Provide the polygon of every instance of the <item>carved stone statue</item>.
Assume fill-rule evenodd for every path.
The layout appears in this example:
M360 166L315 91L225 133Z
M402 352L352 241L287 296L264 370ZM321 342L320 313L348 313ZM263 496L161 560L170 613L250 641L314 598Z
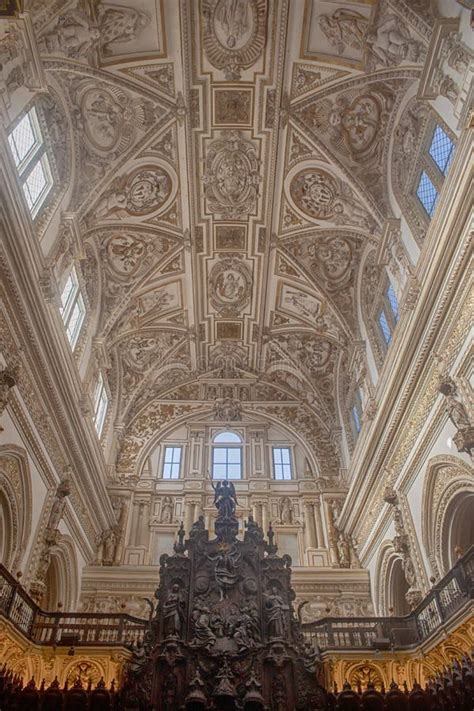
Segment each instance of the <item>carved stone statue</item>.
M165 496L162 501L160 518L160 522L169 524L173 522L173 514L174 508L172 500L170 496Z
M66 504L65 498L70 494L71 489L69 479L63 479L57 489L51 510L48 522L48 529L57 529L64 512Z
M110 529L105 531L102 537L102 544L103 548L102 561L103 565L113 565L115 552L115 548L117 541L117 535L115 529Z
M345 534L341 532L338 537L337 546L339 559L339 563L341 568L349 568L351 559L350 554L350 547L349 543Z
M267 630L270 638L284 638L287 632L287 625L286 612L289 608L284 602L282 597L279 595L276 587L272 587L270 593L265 595L265 608L267 623Z
M293 509L291 501L288 497L283 497L280 501L279 510L280 508L280 522L283 524L289 524L293 523Z
M457 390L454 381L448 376L442 380L439 386L439 391L446 397L446 410L451 420L457 429L461 431L471 427L471 423L465 407L455 396Z

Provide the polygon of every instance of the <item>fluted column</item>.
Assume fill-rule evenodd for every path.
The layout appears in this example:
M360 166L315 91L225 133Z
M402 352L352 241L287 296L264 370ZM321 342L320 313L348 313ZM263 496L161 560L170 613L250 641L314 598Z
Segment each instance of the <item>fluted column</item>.
M319 548L325 548L326 546L324 534L324 530L321 512L321 506L319 501L313 503L313 505L316 528L317 540L317 544Z

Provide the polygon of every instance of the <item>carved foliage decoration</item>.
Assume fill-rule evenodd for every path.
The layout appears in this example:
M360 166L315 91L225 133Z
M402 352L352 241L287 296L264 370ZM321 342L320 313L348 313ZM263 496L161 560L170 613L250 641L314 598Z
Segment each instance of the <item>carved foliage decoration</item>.
M220 137L210 143L206 156L206 168L203 178L208 208L211 213L219 214L223 219L245 219L249 214L255 211L258 193L258 184L261 178L258 172L258 161L255 145L250 141L245 139L239 131L223 131Z
M228 80L235 80L240 78L241 71L254 65L261 54L265 44L267 5L266 0L202 0L201 11L204 51L209 62L216 68L222 70Z

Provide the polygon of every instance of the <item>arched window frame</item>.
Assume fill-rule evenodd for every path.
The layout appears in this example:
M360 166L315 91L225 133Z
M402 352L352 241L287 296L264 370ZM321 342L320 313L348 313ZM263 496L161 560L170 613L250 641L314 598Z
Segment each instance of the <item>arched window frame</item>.
M210 468L212 479L221 479L238 480L243 479L243 438L241 434L232 430L220 430L213 435L210 456ZM226 435L230 435L229 440L222 439Z
M456 135L433 108L417 98L413 98L406 106L395 129L395 140L392 155L392 183L395 196L416 241L421 246L427 229L434 214L444 182L456 148ZM443 172L430 153L430 149L437 126L441 129L453 144L453 148L448 165ZM418 197L417 192L423 172L429 179L438 193L431 216ZM412 142L409 153L405 152L403 144L412 135Z
M46 199L54 184L51 166L35 106L31 106L28 110L23 111L8 130L8 141L12 157L25 200L32 219L37 216L44 204ZM44 180L43 186L38 193L34 194L35 185L40 177Z

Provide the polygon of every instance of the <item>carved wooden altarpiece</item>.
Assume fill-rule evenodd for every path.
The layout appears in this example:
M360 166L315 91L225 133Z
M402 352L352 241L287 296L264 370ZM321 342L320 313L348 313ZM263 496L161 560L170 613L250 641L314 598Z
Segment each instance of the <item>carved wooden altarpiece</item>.
M291 559L289 555L278 556L271 526L266 541L262 530L252 517L246 522L243 540L238 538L238 521L235 515L236 498L233 483L225 481L215 485L215 503L219 513L215 521L215 537L210 537L202 516L194 523L187 539L181 524L173 555L164 554L160 561L160 585L155 594L158 601L144 646L137 650L123 691L126 708L172 711L179 709L230 709L280 711L327 709L327 695L317 679L321 669L317 650L306 645L292 604L294 593L291 587Z

